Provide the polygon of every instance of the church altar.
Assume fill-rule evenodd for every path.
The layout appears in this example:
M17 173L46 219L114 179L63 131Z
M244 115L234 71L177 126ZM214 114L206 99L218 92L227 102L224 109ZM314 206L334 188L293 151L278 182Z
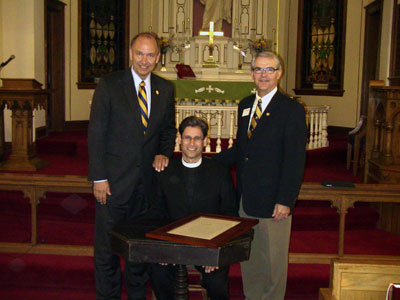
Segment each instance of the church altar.
M256 92L254 83L250 75L251 62L255 53L254 44L256 40L263 40L268 47L264 48L275 52L284 57L286 49L279 48L279 31L282 35L285 29L279 26L279 18L284 12L279 5L280 1L264 0L212 0L202 1L196 0L156 1L151 0L149 4L150 11L149 20L150 30L156 32L163 42L161 64L157 67L156 74L171 81L175 87L176 110L176 125L187 116L194 115L204 118L210 125L208 139L216 138L216 149L211 149L209 143L206 148L206 152L220 152L222 148L221 139L228 139L228 147L232 146L237 128L237 105L240 100ZM307 144L307 149L315 149L328 146L327 131L328 105L315 107L305 107L307 116L307 123L309 130L309 140ZM192 79L177 79L176 64L184 64L190 66L196 77ZM153 22L153 13L159 22ZM174 148L179 151L179 144Z
M150 30L157 33L167 45L163 52L162 62L165 73L173 73L166 76L175 75L174 69L176 64L183 64L190 65L199 80L207 80L252 81L249 73L250 65L254 52L252 48L252 42L258 39L268 40L269 49L278 52L278 37L277 30L280 11L275 1L267 0L209 0L205 1L193 0L178 0L176 1L150 1L149 5L150 11L149 20ZM153 23L153 15L159 21Z

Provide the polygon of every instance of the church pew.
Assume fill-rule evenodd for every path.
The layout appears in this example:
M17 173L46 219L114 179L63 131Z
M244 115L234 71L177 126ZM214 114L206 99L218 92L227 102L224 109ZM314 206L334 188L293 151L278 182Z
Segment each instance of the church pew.
M359 299L372 300L380 300L385 299L387 289L390 283L396 282L400 282L400 260L360 260L344 259L334 259L331 264L330 288L321 288L319 292L319 300L355 300Z

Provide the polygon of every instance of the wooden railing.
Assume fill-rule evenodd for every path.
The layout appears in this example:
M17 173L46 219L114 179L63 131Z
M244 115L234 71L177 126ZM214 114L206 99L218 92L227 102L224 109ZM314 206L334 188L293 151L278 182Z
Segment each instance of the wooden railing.
M347 257L354 258L367 258L370 256L364 255L344 255L344 248L345 224L345 217L349 208L354 207L354 202L387 203L400 203L400 185L384 184L355 184L355 188L324 187L319 183L303 183L299 194L298 199L303 200L326 201L331 201L331 206L336 208L340 218L339 229L339 238L337 255L325 255L325 254L314 256L313 263L327 263L333 258ZM303 262L304 257L305 258L304 262L309 262L308 257L312 254L303 254L293 253L290 258L296 262ZM387 256L373 256L375 257L393 259L393 257ZM400 257L395 258L400 259Z
M87 181L86 177L80 176L63 176L12 174L2 173L0 176L0 190L15 191L22 191L25 197L30 200L31 208L31 220L32 226L31 239L31 243L12 243L0 242L0 251L5 252L23 252L49 254L80 255L93 255L93 248L90 246L81 246L40 244L37 240L37 208L41 198L45 197L47 192L86 193L92 193L92 188L91 183ZM345 219L346 214L349 208L353 207L355 202L381 202L400 203L400 185L366 184L356 184L356 188L331 188L325 187L318 183L303 183L299 196L300 200L330 201L337 210L340 217L338 250L336 254L300 253L290 253L289 258L292 263L330 263L331 259L340 257L357 258L367 258L370 256L362 255L349 255L344 253ZM400 257L386 256L373 256L385 259L400 259Z
M307 149L316 149L330 146L329 145L328 140L327 125L328 111L330 108L330 106L325 105L321 106L305 106L306 112L306 119L309 130L309 139L307 145Z
M218 105L188 105L180 104L176 106L176 121L177 127L182 120L188 116L193 115L201 117L207 121L210 126L208 137L209 141L205 150L205 152L219 152L223 149L221 143L222 139L227 139L228 143L227 147L229 148L233 145L233 141L236 136L237 124L237 105L233 104L229 104L226 106ZM305 107L306 111L306 119L309 131L309 139L307 145L307 149L316 149L330 146L328 144L327 121L329 106L323 105L325 106L319 106ZM210 142L211 137L217 141L214 149L211 149ZM179 151L179 145L175 144L175 151Z

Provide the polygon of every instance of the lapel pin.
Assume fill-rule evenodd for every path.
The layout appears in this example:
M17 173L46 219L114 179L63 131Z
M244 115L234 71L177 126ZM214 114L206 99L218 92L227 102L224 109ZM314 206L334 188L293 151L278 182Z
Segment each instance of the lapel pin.
M159 91L157 90L155 91L156 95L159 95Z
M270 113L268 112L265 114L268 116L270 116Z

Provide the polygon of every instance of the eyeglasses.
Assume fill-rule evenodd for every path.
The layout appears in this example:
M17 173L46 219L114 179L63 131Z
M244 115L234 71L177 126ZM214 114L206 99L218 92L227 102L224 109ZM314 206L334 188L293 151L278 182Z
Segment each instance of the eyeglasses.
M278 68L269 67L263 68L259 67L255 67L251 69L253 70L253 72L257 74L262 74L260 73L266 72L268 74L272 74L276 71L280 69Z
M187 143L189 143L193 140L196 143L202 142L204 138L199 136L192 137L190 136L182 136L182 140Z

